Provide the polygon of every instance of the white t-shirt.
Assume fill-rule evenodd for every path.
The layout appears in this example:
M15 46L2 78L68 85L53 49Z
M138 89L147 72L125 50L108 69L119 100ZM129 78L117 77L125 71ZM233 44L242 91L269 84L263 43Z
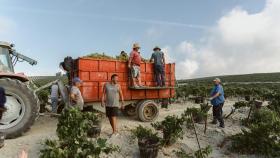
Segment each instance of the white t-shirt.
M54 84L56 85L52 85L51 90L51 98L58 98L58 85Z
M84 103L84 101L80 91L78 87L74 86L73 86L71 90L71 94L74 94L76 97L77 98L76 103L75 105L79 106L82 110Z

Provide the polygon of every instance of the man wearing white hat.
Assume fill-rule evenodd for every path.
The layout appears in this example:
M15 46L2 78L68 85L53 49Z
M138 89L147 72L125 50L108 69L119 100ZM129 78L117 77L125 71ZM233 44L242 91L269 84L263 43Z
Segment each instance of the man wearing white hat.
M221 129L225 127L223 118L222 113L223 115L223 110L222 110L225 100L224 96L224 92L223 88L221 84L221 80L218 78L216 78L212 81L214 82L214 86L211 92L209 100L210 100L212 105L213 105L213 119L212 123L215 124L217 124L217 120L219 121Z
M133 44L133 49L131 53L130 54L128 65L129 69L131 69L131 75L133 82L133 86L136 87L142 86L141 80L140 67L141 61L141 57L139 51L140 47L138 43L134 43L136 44ZM138 80L138 84L137 86L136 80Z

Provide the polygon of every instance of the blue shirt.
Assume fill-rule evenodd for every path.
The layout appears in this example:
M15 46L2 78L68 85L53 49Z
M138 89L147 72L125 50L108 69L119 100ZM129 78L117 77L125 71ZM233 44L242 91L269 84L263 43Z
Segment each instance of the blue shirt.
M215 85L211 92L210 96L211 95L212 98L215 94L219 93L220 95L217 97L211 100L211 104L214 106L219 106L217 105L221 104L225 102L224 93L224 91L222 85Z
M158 65L162 66L164 63L163 64L164 53L160 51L156 51L152 54L151 59L152 60L153 58L154 62L154 65Z

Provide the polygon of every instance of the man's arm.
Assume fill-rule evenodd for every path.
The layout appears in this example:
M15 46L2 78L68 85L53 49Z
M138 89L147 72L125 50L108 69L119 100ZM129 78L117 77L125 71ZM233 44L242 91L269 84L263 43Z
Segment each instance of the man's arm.
M124 99L121 87L122 86L118 85L119 89L119 93L121 100L121 109L124 109Z
M133 53L130 53L128 64L128 67L131 68L131 64L133 56Z
M70 94L71 100L76 101L77 101L76 95L71 91L71 96Z
M221 95L220 94L218 91L214 96L212 96L210 100L211 100Z
M153 62L154 60L154 55L153 53L150 59L150 62Z
M210 100L212 100L221 95L220 90L221 92L220 88L217 88L216 92L212 97L211 95Z
M103 88L102 97L101 106L104 107L105 106L106 92L105 88L105 84L104 83Z

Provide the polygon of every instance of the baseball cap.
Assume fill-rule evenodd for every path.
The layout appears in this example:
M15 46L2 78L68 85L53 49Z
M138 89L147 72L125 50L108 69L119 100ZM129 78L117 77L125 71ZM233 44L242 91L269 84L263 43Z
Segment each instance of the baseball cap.
M219 78L215 78L213 81L221 82L221 79Z
M82 83L82 81L79 77L75 77L73 80L73 83Z

